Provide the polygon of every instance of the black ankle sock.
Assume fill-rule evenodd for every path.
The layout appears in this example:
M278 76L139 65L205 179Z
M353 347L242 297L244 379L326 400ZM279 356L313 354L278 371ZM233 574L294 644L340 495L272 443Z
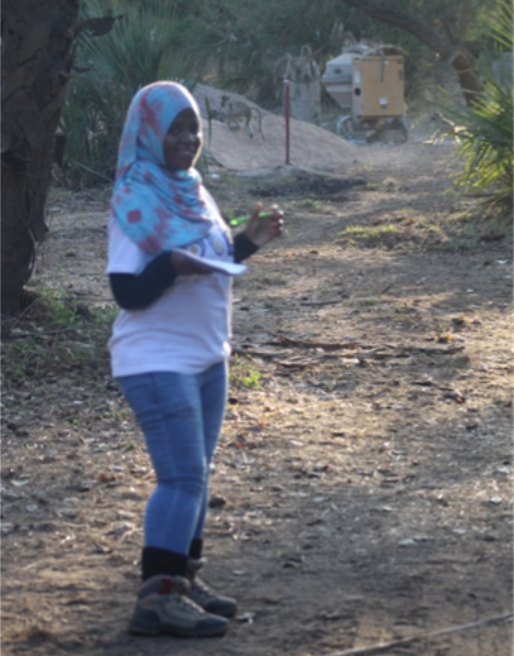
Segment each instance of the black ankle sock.
M199 560L202 554L203 540L199 538L196 538L192 540L189 551L189 558Z
M184 554L179 553L164 549L155 547L144 547L142 553L142 577L144 582L155 575L181 576L185 578L186 574L188 557Z

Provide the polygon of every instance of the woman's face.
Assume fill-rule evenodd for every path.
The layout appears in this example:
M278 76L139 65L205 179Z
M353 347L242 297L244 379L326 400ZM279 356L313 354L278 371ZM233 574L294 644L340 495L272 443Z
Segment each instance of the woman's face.
M170 126L168 131L165 136L163 147L165 164L167 168L173 171L182 170L187 170L193 166L200 152L202 144L202 138L199 121L195 112L190 108L186 108L179 113Z

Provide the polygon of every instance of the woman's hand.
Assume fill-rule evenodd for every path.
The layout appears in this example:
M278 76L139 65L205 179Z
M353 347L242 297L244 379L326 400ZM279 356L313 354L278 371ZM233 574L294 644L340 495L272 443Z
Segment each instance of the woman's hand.
M214 272L212 269L200 263L196 262L182 253L173 250L170 255L170 259L173 270L179 275L189 275L206 274Z
M262 204L258 203L251 214L251 217L243 233L259 248L281 235L283 231L283 212L274 204L270 209L271 215L259 217L259 215L262 210Z

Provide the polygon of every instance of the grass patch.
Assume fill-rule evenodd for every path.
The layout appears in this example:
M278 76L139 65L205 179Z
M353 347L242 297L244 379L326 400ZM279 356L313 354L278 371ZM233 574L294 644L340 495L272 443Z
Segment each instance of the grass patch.
M23 311L16 318L9 318L2 321L2 374L4 382L4 391L22 386L29 381L43 382L76 372L83 384L85 376L88 380L95 377L96 372L108 373L109 358L106 345L116 313L115 306L90 307L74 297L63 287L52 288L41 286L26 289Z
M252 363L251 360L242 356L234 355L230 362L229 374L230 386L241 389L258 389L259 387L261 375Z
M345 303L348 307L360 308L373 307L389 302L377 297L363 297L351 299Z
M402 231L398 226L391 224L380 226L350 226L341 232L335 241L338 244L347 244L356 246L375 247L383 247L390 248L396 246L402 238Z
M342 247L371 248L382 248L390 250L411 250L429 252L461 252L482 249L487 242L497 242L507 238L508 234L504 223L500 218L495 221L490 218L486 224L483 220L483 214L476 202L470 203L460 202L444 212L439 211L427 212L426 207L421 211L411 208L405 208L385 213L382 217L374 218L372 224L358 226L354 225L348 227L338 234L334 242Z
M302 209L316 211L323 209L323 203L318 200L311 199L307 198L308 199L303 199L298 201L294 203L294 206L299 209Z
M286 275L279 272L275 272L259 271L255 277L255 282L258 288L277 287L283 287L288 285L288 279Z

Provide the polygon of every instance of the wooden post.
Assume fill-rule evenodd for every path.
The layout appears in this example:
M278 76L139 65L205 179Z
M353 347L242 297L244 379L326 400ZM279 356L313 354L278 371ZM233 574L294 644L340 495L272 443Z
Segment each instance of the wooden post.
M286 149L285 164L288 165L290 164L290 87L289 80L284 79L284 102L286 142L285 145Z

